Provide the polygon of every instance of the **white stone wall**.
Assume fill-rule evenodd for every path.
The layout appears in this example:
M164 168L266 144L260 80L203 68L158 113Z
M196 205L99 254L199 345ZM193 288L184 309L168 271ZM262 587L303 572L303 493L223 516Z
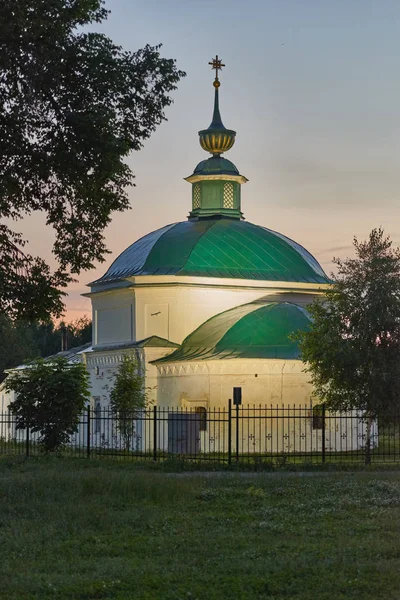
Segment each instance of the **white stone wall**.
M239 447L241 452L255 453L308 452L322 451L322 430L314 427L312 407L318 403L313 396L308 374L303 372L304 364L298 360L233 359L225 360L192 361L159 365L158 402L159 407L206 408L210 417L209 430L201 435L202 452L221 452L225 448L228 431L220 411L227 411L228 401L233 396L233 387L242 387L242 406L240 410ZM325 444L326 452L348 451L361 448L364 442L365 426L355 414L336 418L326 416ZM237 444L233 435L233 447Z
M147 347L136 349L127 349L90 352L86 353L86 367L89 374L91 395L93 397L100 398L102 408L108 408L109 404L109 396L117 370L122 361L124 355L135 353L144 366L145 387L149 389L149 399L150 403L155 403L157 399L157 377L158 375L156 366L151 364L152 361L171 353L175 348L156 348Z
M152 335L158 335L179 344L192 332L203 323L213 316L236 306L250 302L264 295L263 292L258 291L219 289L195 287L172 286L167 288L148 287L136 290L136 330L138 339L143 339Z
M95 295L92 299L93 331L93 346L102 345L119 344L133 341L136 339L135 314L135 295L133 289L119 289Z
M161 348L143 347L145 348L87 352L86 357L86 367L90 376L91 405L93 409L99 403L103 420L97 432L94 422L92 425L91 442L93 446L119 449L123 449L123 442L110 412L110 396L117 370L123 359L124 355L135 353L143 365L144 373L144 382L148 396L149 410L149 419L146 412L142 420L138 420L134 425L136 439L135 446L136 450L145 451L152 447L153 439L153 426L150 413L151 407L157 403L158 374L156 366L150 362L173 352L173 348ZM78 432L77 440L82 434Z
M92 296L93 314L93 344L97 347L145 339L153 335L168 339L176 343L180 343L199 326L212 317L224 311L266 296L270 297L271 301L290 301L302 304L311 302L318 290L318 286L309 284L244 281L211 278L147 276L132 278L132 288L123 288L97 293Z
M0 413L5 411L9 409L8 408L9 403L13 401L14 397L14 392L10 391L11 392L7 392L4 387L4 385L0 385ZM0 436L1 438L1 433Z
M207 401L213 406L226 406L228 399L232 397L232 388L238 386L243 388L243 404L250 405L269 404L278 405L309 404L312 393L312 388L308 381L310 377L302 371L304 367L303 362L296 360L238 359L193 361L160 364L159 369L158 405L188 405L200 399Z
M0 440L7 440L15 438L16 435L15 428L11 422L8 408L10 403L14 400L15 395L13 391L7 392L4 387L4 382L0 387Z

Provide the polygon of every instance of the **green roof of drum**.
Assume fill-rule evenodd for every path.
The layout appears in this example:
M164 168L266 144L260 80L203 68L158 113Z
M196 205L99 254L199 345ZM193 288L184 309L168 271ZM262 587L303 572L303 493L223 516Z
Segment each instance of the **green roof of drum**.
M112 264L103 277L93 283L103 283L117 280L136 275L164 275L169 274L186 276L235 278L313 283L329 283L329 279L313 256L304 248L289 238L266 228L243 221L226 218L209 218L172 224L149 234L128 247Z
M181 347L169 355L155 361L156 364L183 361L195 361L210 359L236 359L240 358L261 359L299 359L300 355L298 344L288 336L299 330L308 330L311 322L307 311L296 304L271 302L260 300L228 310L213 317L203 324L183 341Z
M235 176L240 174L236 166L230 161L220 156L214 156L200 162L196 167L194 171L194 175L217 175L222 174L235 175Z

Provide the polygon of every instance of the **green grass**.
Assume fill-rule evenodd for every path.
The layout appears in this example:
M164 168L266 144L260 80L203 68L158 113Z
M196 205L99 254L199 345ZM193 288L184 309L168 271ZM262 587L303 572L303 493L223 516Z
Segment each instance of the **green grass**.
M92 461L59 458L21 459L2 458L0 465L0 597L9 600L47 599L186 600L299 599L400 599L400 473L381 472L317 473L173 473L139 470L130 462Z

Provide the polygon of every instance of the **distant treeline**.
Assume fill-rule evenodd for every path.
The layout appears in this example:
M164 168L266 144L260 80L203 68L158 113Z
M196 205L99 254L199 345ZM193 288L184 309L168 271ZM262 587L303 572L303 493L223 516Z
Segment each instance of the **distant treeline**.
M92 321L85 316L68 323L62 322L56 324L51 321L47 323L29 323L21 321L14 322L6 315L0 313L0 382L6 377L4 371L37 357L45 357L59 352L63 349L68 349L82 345L91 341L92 337Z

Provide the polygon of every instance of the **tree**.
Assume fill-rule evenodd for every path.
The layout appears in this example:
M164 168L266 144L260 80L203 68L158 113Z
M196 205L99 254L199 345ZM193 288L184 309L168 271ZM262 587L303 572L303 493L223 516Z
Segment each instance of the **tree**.
M58 316L62 314L64 306L62 298L66 295L63 290L73 279L66 271L58 270L51 274L50 267L40 258L25 254L17 245L23 247L25 242L20 235L13 232L5 225L0 223L0 299L2 312L18 320L40 320L47 321L52 314ZM0 172L0 217L4 215L3 211L2 176ZM0 165L2 160L0 155Z
M76 319L65 325L67 332L67 347L72 348L78 346L83 345L92 341L92 322L86 315ZM61 323L59 327L60 329Z
M45 357L60 352L62 349L69 350L75 347L83 345L92 341L92 322L87 316L83 316L68 323L61 321L57 325L52 321L45 323L36 323L31 326L35 328L34 338L40 350L40 356Z
M114 382L114 386L110 394L110 406L118 421L118 428L123 438L125 447L128 451L131 447L131 442L135 432L134 425L134 421L137 417L139 412L148 406L148 395L145 385L145 380L139 360L133 355L124 355L121 363L118 367Z
M61 344L62 332L59 327L51 320L47 322L39 322L25 323L25 327L30 330L37 350L36 357L42 357L44 358L57 353L61 351Z
M8 315L0 313L0 340L6 340L7 344L0 344L0 384L6 376L6 370L29 362L36 357L47 357L61 351L62 345L62 336L66 337L67 347L69 349L91 342L92 332L92 322L85 316L74 320L69 323L61 322L57 325L52 321L44 323L20 321L13 321Z
M5 370L11 368L35 358L38 354L37 348L34 337L33 332L23 323L18 322L14 323L7 315L0 313L0 339L4 342L0 344L0 382L2 382L6 376Z
M326 291L324 300L314 302L309 308L312 318L312 325L310 331L298 333L296 337L300 342L301 354L314 386L316 395L329 409L346 411L355 409L363 411L367 423L366 460L369 462L371 425L375 418L385 418L399 408L400 388L400 249L393 248L390 238L385 236L382 229L374 229L366 242L360 242L354 237L355 258L334 259L338 273L332 275L333 285Z
M61 316L63 309L63 290L74 275L93 266L94 261L104 261L107 251L102 234L113 212L126 210L129 204L126 188L133 184L133 175L125 160L131 150L138 150L165 118L164 109L172 103L171 93L185 73L177 69L174 60L160 57L160 46L146 46L136 52L125 51L105 35L86 29L105 20L108 14L101 0L2 0L0 11L0 217L17 220L35 211L44 211L47 224L55 229L56 239L52 250L59 264L53 274L44 261L22 252L24 241L4 223L0 225L0 297L2 310L15 317L46 320L50 315Z
M24 429L29 427L31 431L40 433L39 441L45 452L54 452L67 443L71 435L77 431L80 417L89 396L88 377L84 364L69 364L65 358L58 358L50 362L38 359L22 370L10 373L5 382L6 391L15 391L16 396L9 406L10 411L15 415L17 429Z

